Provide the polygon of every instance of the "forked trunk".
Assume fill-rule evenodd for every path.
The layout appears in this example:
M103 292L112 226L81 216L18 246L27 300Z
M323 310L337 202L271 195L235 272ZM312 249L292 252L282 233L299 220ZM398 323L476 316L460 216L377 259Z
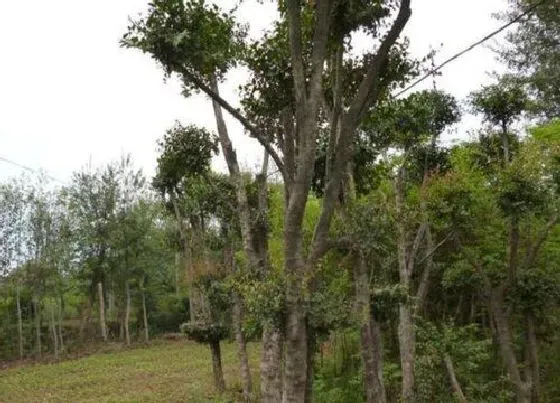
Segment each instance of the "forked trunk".
M260 367L260 387L261 401L267 403L280 403L282 400L282 381L281 377L282 371L281 365L282 355L282 338L279 330L268 325L263 331L262 346L262 353Z
M18 285L16 288L16 304L17 308L18 328L19 353L20 359L23 359L24 352L23 345L23 331L22 314L20 296L20 290Z
M131 307L130 306L130 289L128 281L127 280L125 285L126 291L126 304L125 319L124 324L125 336L126 344L130 346L130 334L129 329L130 311Z
M220 344L219 340L212 340L209 344L212 356L212 360L214 383L216 388L219 392L223 392L225 389L225 383L223 375L221 356L221 351Z
M100 323L101 333L102 337L105 342L107 341L107 331L105 317L105 306L103 292L103 287L101 282L99 282L98 285L99 313Z

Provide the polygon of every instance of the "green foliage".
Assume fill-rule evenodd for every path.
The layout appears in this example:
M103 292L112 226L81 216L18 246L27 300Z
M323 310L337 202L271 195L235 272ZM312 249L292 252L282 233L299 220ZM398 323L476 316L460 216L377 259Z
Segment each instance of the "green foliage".
M168 75L174 72L183 73L185 70L205 81L215 74L221 77L229 68L235 65L243 46L244 30L236 22L232 13L222 12L216 4L208 4L204 1L196 0L155 0L150 5L146 15L131 23L121 42L123 46L137 49L149 54L162 65ZM188 75L182 74L186 92L196 89Z
M518 86L506 86L504 82L484 87L478 91L473 92L470 97L470 101L474 111L482 114L485 119L489 122L500 127L504 126L508 126L527 108L527 98L523 89Z

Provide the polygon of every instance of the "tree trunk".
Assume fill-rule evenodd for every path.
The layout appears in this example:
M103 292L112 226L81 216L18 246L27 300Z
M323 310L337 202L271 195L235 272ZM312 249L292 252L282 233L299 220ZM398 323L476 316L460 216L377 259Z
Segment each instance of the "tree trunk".
M36 341L36 353L38 357L41 357L42 353L41 334L41 315L40 302L37 297L34 297L33 300L35 319Z
M145 292L144 288L143 290L142 288L142 302L143 316L144 330L145 342L148 343L149 341L149 332L148 321L146 305Z
M371 294L369 284L369 278L366 267L364 257L361 256L354 273L354 280L356 304L356 314L360 321L360 347L363 369L363 380L367 403L384 403L387 401L382 372L382 353L380 327L374 318L370 306L370 302Z
M460 403L468 403L464 395L461 387L458 381L457 381L452 360L450 354L444 354L444 361L446 368L446 370L450 380L454 395Z
M20 291L19 286L17 286L16 289L16 304L17 308L18 328L19 353L20 359L23 359L24 352L23 345L23 333L22 312L21 308Z
M99 282L98 285L99 310L100 323L101 333L102 337L105 342L107 341L107 333L105 317L105 306L103 292L103 287L101 282Z
M510 381L512 382L515 389L516 403L530 403L530 386L523 381L519 370L516 355L514 350L512 337L508 319L502 307L502 288L490 289L489 306L495 326L496 332L496 338L498 342L501 355L506 366Z
M129 283L127 280L125 284L126 294L126 305L125 318L124 325L126 344L130 346L130 338L129 325L131 304L130 297L130 290Z
M80 340L84 340L85 334L84 334L86 326L90 321L91 320L92 310L92 298L91 293L88 298L86 307L83 313L80 325L79 334Z
M183 268L181 256L181 252L175 252L175 292L178 297L180 294L180 289L181 277L183 273Z
M225 389L225 383L223 375L221 356L221 351L220 344L219 340L212 340L209 344L212 356L213 374L215 387L219 392L223 392Z
M54 353L55 360L59 360L59 347L57 334L56 330L56 326L54 310L54 306L52 305L51 304L50 311L50 327L52 334Z
M414 388L414 374L415 336L412 312L410 307L408 301L399 303L399 315L398 334L400 357L402 376L402 401L405 403L412 403L415 401ZM398 262L400 284L406 291L409 296L410 276L411 278L409 258L407 251L407 234L405 220L405 169L403 165L398 172L396 180L396 206Z
M59 324L58 328L59 332L58 335L59 337L60 351L64 351L63 327L63 298L61 294L60 299L60 301L58 313L59 317Z
M282 400L282 381L281 377L282 343L282 339L280 331L268 325L263 331L262 352L260 367L260 381L261 401L267 403L280 403Z
M252 383L248 357L247 350L247 345L242 325L243 321L243 309L241 299L238 293L234 291L233 300L233 312L232 319L236 341L238 346L238 356L240 368L240 373L243 386L243 391L244 399L246 402L250 401L252 392Z
M306 327L307 339L307 348L306 365L307 369L306 378L305 403L313 403L313 387L314 367L313 369L316 343L315 335L313 330L308 323Z
M534 317L529 311L525 314L527 338L527 345L529 364L531 375L531 403L537 403L540 401L540 373L538 351L538 345L535 326Z
M285 361L283 385L283 403L300 403L305 402L306 389L307 385L307 340L306 323L300 288L302 287L302 281L288 280L287 289L286 304L287 306L285 339ZM294 276L297 270L286 270L288 276ZM303 265L301 265L300 270L302 269Z

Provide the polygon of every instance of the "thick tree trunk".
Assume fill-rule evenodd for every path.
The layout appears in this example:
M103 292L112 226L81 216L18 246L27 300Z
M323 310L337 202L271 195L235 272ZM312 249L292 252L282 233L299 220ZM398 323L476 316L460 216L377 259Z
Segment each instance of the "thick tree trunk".
M149 332L148 321L146 305L145 291L146 290L142 289L142 306L143 314L144 334L145 342L148 343L149 341Z
M280 403L282 400L282 381L281 377L282 371L281 365L282 355L282 339L280 331L272 327L266 327L263 331L262 353L260 367L260 381L261 401L267 403Z
M16 304L17 308L18 330L19 353L20 359L23 359L24 351L23 344L23 330L22 315L20 295L20 290L18 285L16 288Z
M55 306L51 305L50 310L50 328L52 335L54 354L55 360L59 360L59 349L58 338L56 328L55 316L54 311L54 307Z
M283 396L283 403L300 403L305 402L306 389L307 385L307 339L305 317L303 308L301 302L298 302L299 298L287 297L286 339L285 342L285 362Z
M126 344L130 346L130 338L129 325L131 304L130 297L130 290L129 283L127 280L125 284L126 298L126 306L124 326Z
M102 337L105 342L107 341L107 331L105 317L105 307L103 291L103 287L101 282L99 282L98 285L99 313L100 323L101 333Z
M455 398L461 403L468 403L465 397L461 387L456 377L454 368L452 360L450 354L444 354L444 361L446 369L452 388Z
M525 316L526 323L527 341L528 358L531 375L531 403L537 403L540 401L540 372L538 352L538 345L535 326L534 316L528 311Z
M489 306L495 326L496 332L496 338L498 342L502 359L505 363L509 378L515 389L516 403L528 403L531 401L530 396L530 385L523 381L519 370L508 319L502 307L502 288L490 289Z
M212 356L212 360L214 383L216 388L219 392L223 392L225 389L225 383L223 375L220 344L219 340L212 340L209 344Z
M33 297L33 301L35 320L36 342L36 353L38 357L41 357L42 353L41 334L41 313L40 302L37 297Z
M360 261L356 265L356 269L354 275L356 305L355 309L360 322L360 340L361 344L360 348L363 368L363 379L367 403L384 403L387 401L382 372L382 353L380 325L375 320L371 311L370 304L371 294L369 284L369 278L365 264L364 258L360 256Z

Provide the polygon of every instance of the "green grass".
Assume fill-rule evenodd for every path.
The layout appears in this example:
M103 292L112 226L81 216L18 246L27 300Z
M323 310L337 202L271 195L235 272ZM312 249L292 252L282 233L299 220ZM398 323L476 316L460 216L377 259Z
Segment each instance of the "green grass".
M10 369L0 372L0 402L207 402L211 401L220 402L235 401L240 387L236 345L231 343L224 343L222 347L224 376L228 390L223 396L216 394L213 383L210 351L207 346L185 341L160 343L144 348L139 348L104 354L97 354L84 358L52 364L40 364ZM251 344L249 348L254 384L257 380L258 344Z

